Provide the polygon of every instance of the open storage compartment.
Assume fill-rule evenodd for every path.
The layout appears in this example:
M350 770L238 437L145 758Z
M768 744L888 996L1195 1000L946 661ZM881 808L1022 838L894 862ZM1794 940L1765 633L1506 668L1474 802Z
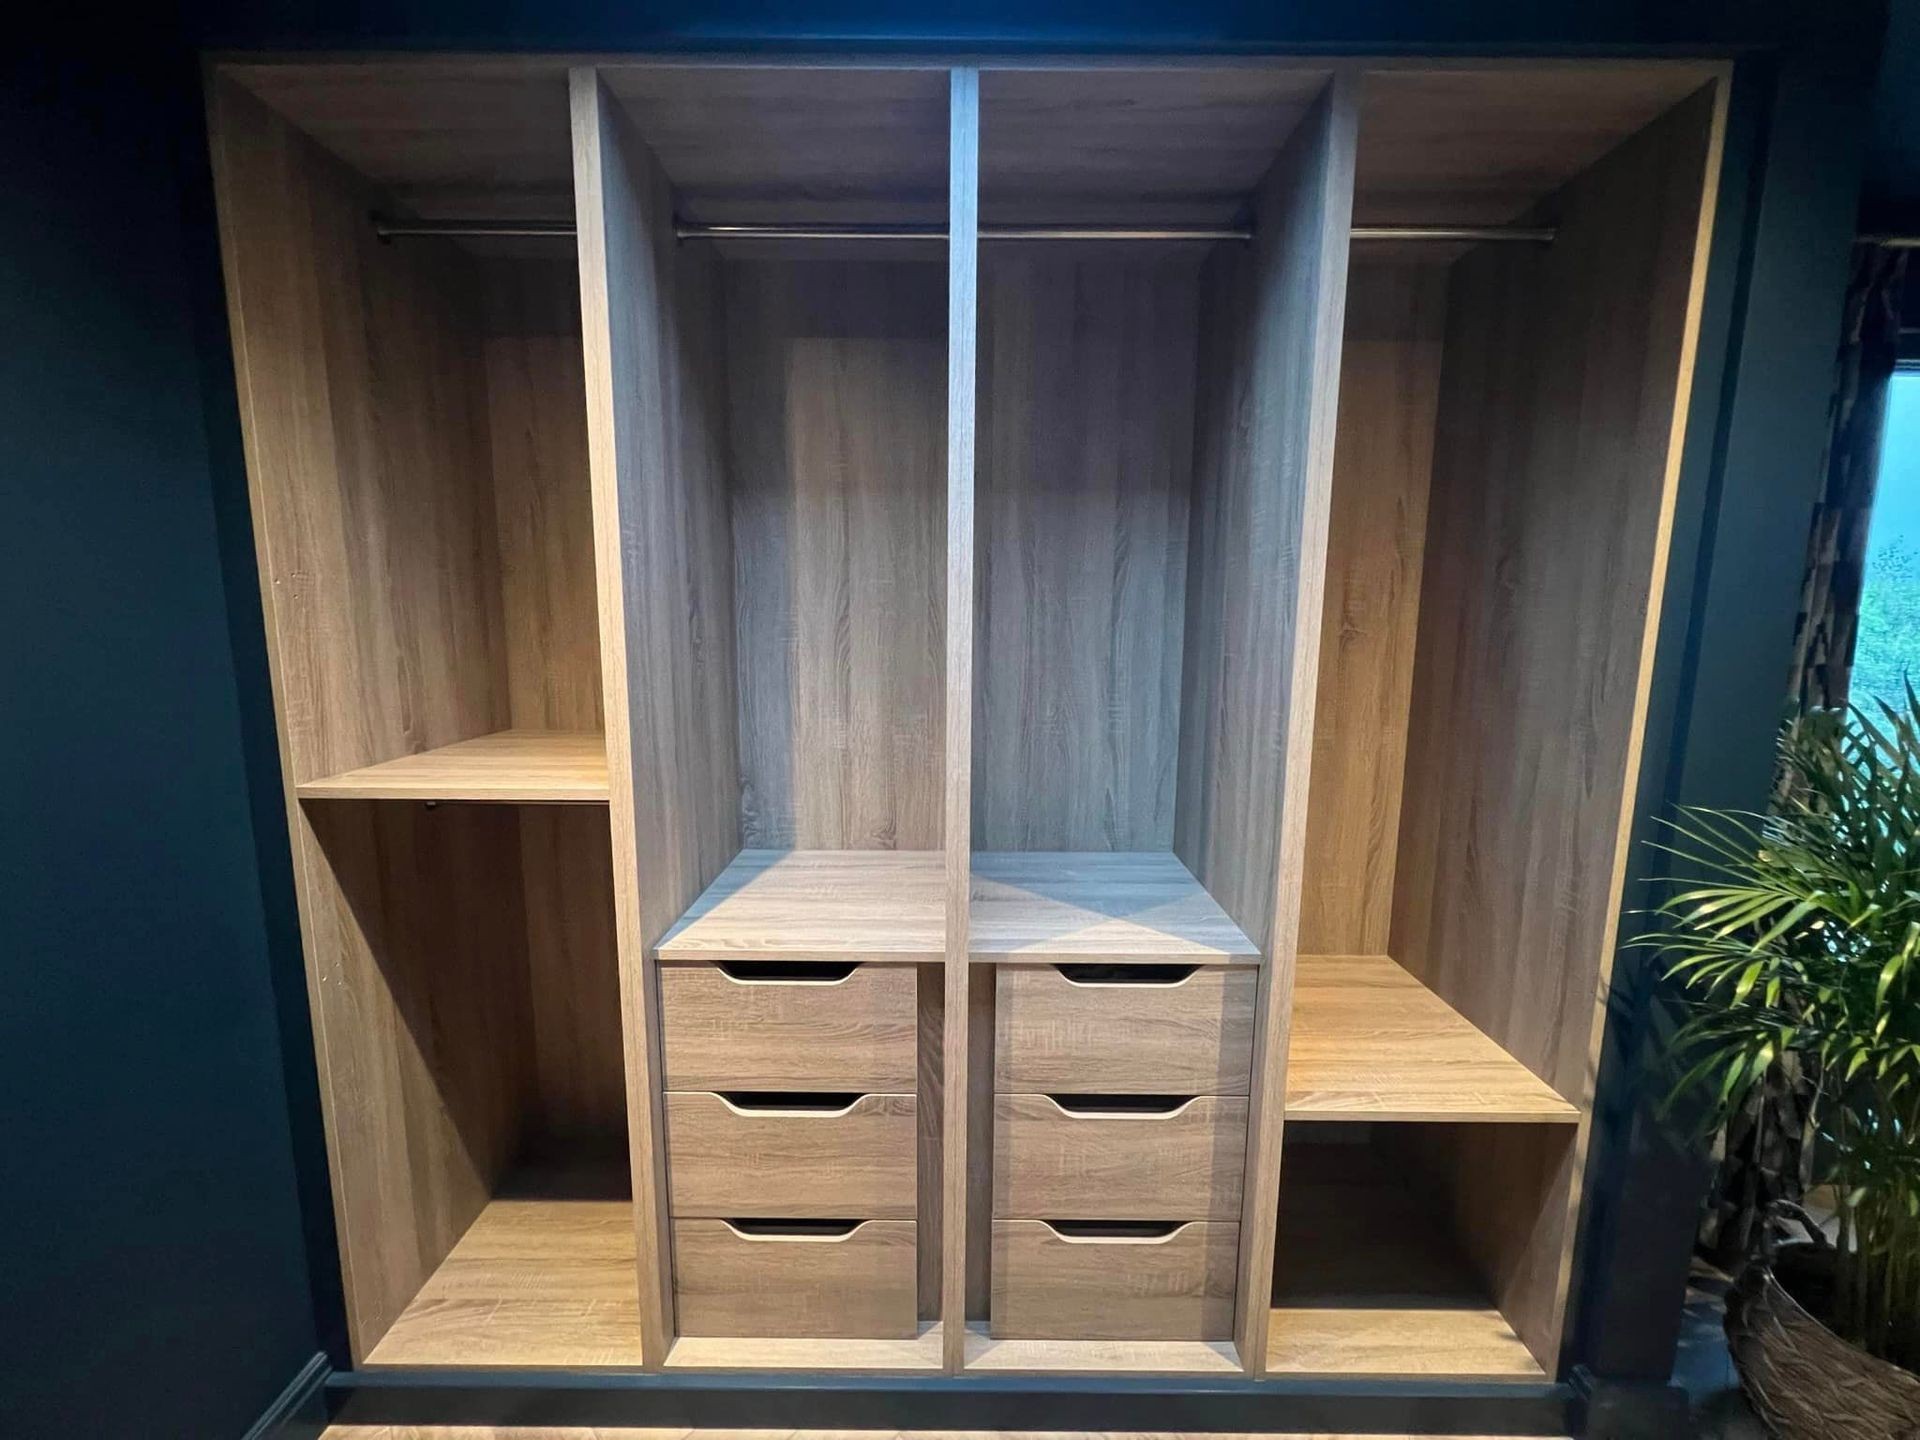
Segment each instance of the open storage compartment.
M377 228L479 209L565 219L572 193L565 73L555 66L446 67L420 66L231 66L217 73L212 99L223 234L273 670L354 1353L369 1365L638 1365L633 1240L578 275L570 238L385 239Z

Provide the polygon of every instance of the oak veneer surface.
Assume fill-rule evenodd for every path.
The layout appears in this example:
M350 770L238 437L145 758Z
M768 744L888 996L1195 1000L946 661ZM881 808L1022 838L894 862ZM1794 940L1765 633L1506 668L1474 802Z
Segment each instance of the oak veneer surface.
M725 270L741 764L740 837L746 848L934 850L940 846L943 775L942 650L944 643L944 270L933 263L814 261L730 261Z
M917 1100L914 1094L866 1094L829 1110L789 1105L747 1105L711 1092L669 1092L665 1097L671 1205L675 1218L912 1218L916 1215Z
M995 247L983 265L981 307L982 382L976 524L977 647L974 704L973 845L980 850L1127 851L1166 849L1172 838L1198 313L1197 258L1193 255L1037 257L1030 247Z
M1447 270L1428 264L1372 264L1362 261L1350 273L1336 438L1319 681L1315 701L1314 743L1300 939L1304 954L1382 954L1387 953L1427 520L1427 500L1442 353Z
M1071 1095L1000 1095L994 1100L993 1211L996 1220L1218 1220L1239 1223L1246 1140L1247 1100L1236 1096L1198 1096L1174 1103L1170 1109L1145 1111L1090 1109Z
M914 1222L909 1219L868 1219L843 1236L745 1234L724 1220L675 1219L674 1226L677 1329L685 1336L808 1338L914 1338L918 1330L915 1296L916 1247Z
M1559 238L1542 252L1469 254L1453 266L1393 917L1391 953L1415 976L1578 1107L1590 1103L1616 926L1655 627L1708 224L1702 197L1722 120L1711 91L1685 102L1597 163L1550 202ZM1496 1299L1543 1365L1556 1370L1569 1280L1576 1164L1566 1165L1566 1207L1534 1228L1525 1262L1509 1255Z
M935 851L785 851L743 850L656 946L661 960L789 959L794 960L939 960L945 952L941 855Z
M1180 860L1170 853L1050 852L976 852L971 859L970 951L975 959L1125 963L1255 963L1259 951Z
M1118 1375L1189 1374L1244 1375L1244 1370L1231 1341L1001 1338L988 1335L984 1321L970 1328L966 1340L966 1362L969 1373L1028 1373L1073 1372Z
M1222 1223L1190 1222L1161 1237L1071 1237L1038 1220L994 1220L993 1333L996 1338L1223 1341L1230 1337L1234 1322L1235 1267L1238 1218Z
M642 1362L634 1276L634 1230L622 1174L608 1177L529 1174L520 1177L489 1202L366 1359L371 1365L494 1367L638 1367Z
M1302 954L1296 961L1286 1097L1288 1120L1467 1121L1578 1121L1580 1111L1394 961L1384 956Z
M923 1324L913 1337L846 1339L828 1339L787 1336L679 1337L666 1361L668 1370L778 1371L844 1371L874 1373L911 1373L940 1372L944 1363L942 1332L937 1324Z
M302 800L365 799L605 804L608 793L604 735L596 733L569 733L532 730L505 730L300 784L295 789Z

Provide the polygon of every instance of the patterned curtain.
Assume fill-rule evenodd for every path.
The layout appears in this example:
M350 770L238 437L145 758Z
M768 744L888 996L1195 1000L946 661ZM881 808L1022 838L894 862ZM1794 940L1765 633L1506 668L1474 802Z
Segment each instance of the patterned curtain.
M1855 249L1830 408L1830 432L1824 464L1824 488L1813 512L1793 655L1789 696L1795 708L1839 708L1847 703L1865 558L1890 378L1895 368L1900 325L1900 302L1907 252L1863 244Z

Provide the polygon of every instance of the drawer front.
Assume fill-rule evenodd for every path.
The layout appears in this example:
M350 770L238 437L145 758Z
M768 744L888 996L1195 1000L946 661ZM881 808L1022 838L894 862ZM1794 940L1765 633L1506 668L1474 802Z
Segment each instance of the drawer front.
M672 1090L819 1090L870 1093L914 1093L916 1086L917 975L913 966L855 965L834 979L831 966L690 964L666 964L659 968L665 1089Z
M990 1333L1003 1338L1226 1340L1232 1338L1238 1222L1187 1222L1162 1235L1085 1234L1031 1220L995 1220L992 1229Z
M674 1216L793 1218L914 1218L916 1211L916 1100L913 1095L871 1094L825 1108L806 1107L785 1098L763 1105L750 1097L730 1099L709 1092L667 1093L665 1100L670 1207Z
M1248 1109L1244 1097L1197 1096L1184 1100L1168 1111L1117 1111L1087 1108L1073 1097L1002 1095L995 1100L994 1216L1007 1219L1144 1220L1239 1219Z
M800 1338L899 1338L917 1334L916 1227L911 1220L870 1220L854 1224L843 1233L803 1233L798 1226L737 1226L720 1219L681 1219L673 1221L673 1255L678 1333L702 1336L780 1336Z
M998 972L996 1000L995 1089L1004 1093L1081 1092L1205 1094L1248 1094L1258 971L1254 967L1198 966L1171 982L1157 975L1187 967L1105 966L1002 966Z

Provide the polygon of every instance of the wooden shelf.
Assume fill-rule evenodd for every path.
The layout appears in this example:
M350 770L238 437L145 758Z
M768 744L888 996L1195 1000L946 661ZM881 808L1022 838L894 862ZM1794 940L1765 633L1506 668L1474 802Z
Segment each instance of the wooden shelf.
M1577 1122L1578 1110L1393 960L1384 956L1300 956L1296 965L1288 1062L1286 1113L1289 1121L1375 1120L1380 1121Z
M1177 857L1165 852L977 852L971 859L970 953L975 960L1099 963L1259 963L1259 951Z
M965 1345L965 1368L970 1372L1028 1373L1073 1372L1124 1374L1190 1374L1241 1375L1245 1372L1232 1341L1005 1339L993 1338L982 1324L970 1324Z
M660 960L707 960L735 958L805 961L857 960L916 962L945 958L944 869L941 854L933 851L801 851L743 850L664 937L655 951Z
M1267 1370L1277 1375L1444 1376L1543 1381L1542 1367L1488 1297L1487 1291L1444 1228L1445 1197L1426 1194L1389 1169L1363 1144L1290 1143L1283 1154L1272 1312L1268 1323Z
M455 1367L552 1367L639 1368L641 1362L632 1208L621 1173L596 1171L582 1174L530 1172L513 1178L486 1207L367 1357L368 1365Z
M941 1326L923 1323L914 1338L875 1339L760 1337L679 1337L667 1354L667 1370L781 1371L853 1371L899 1373L942 1371L944 1363Z
M297 794L303 800L325 799L400 800L605 804L610 797L604 737L596 733L507 730L298 785Z

